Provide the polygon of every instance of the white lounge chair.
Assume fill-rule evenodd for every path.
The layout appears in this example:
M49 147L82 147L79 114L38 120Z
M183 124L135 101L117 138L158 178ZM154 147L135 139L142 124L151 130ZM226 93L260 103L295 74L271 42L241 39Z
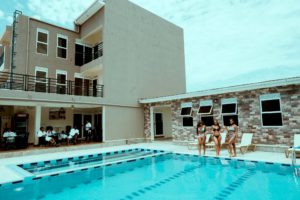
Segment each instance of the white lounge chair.
M221 135L221 148L222 146L223 145L226 143L226 138L227 132L222 132ZM215 144L213 140L211 143L207 144L206 145L207 148L211 148L215 147Z
M252 143L252 140L253 134L251 133L243 133L241 141L241 143L236 145L236 149L240 149L240 152L243 154L247 152L250 145L251 147Z
M297 152L295 153L300 153L300 147L299 149L300 145L300 134L294 134L294 143L293 147L290 148L285 151L286 157L287 158L288 158L290 153L293 151ZM298 147L298 149L294 149L297 147Z
M188 149L190 150L194 148L192 147L198 147L198 139L196 138L197 139L193 139L195 140L189 143L188 144ZM206 139L205 143L207 143L208 142L211 135L212 134L206 134Z

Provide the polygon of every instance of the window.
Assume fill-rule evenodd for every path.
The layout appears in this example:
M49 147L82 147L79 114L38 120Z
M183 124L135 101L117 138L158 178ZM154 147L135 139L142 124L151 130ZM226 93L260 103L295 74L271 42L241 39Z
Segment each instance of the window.
M35 85L35 91L38 92L46 92L47 90L47 75L48 71L47 68L44 68L36 67L35 74L36 74Z
M261 112L262 122L262 126L281 126L283 125L282 118L281 105L280 98L280 94L276 93L275 94L271 94L263 95L260 96Z
M192 127L193 125L193 117L183 117L183 126L186 127Z
M181 106L181 111L180 115L183 116L191 116L192 112L192 103L190 102L188 103L182 103Z
M214 117L212 116L201 116L201 121L203 121L206 126L212 126L214 121Z
M67 58L67 48L68 38L67 36L59 35L57 37L57 57L63 58Z
M228 98L226 99L222 99L221 103L222 105L222 115L223 123L225 126L229 126L230 125L229 120L232 118L235 122L236 125L240 124L239 123L238 118L238 114L237 99L235 98Z
M238 126L239 125L238 116L239 115L225 115L221 116L223 117L223 122L224 126L230 126L230 119L233 119L236 125Z
M93 48L79 44L75 44L75 65L77 66L81 66L93 60Z
M75 65L78 66L82 66L84 64L83 55L84 50L84 46L79 44L75 44Z
M57 70L56 73L56 80L57 78L56 87L57 88L56 91L58 94L64 94L66 93L67 77L67 72L65 71Z
M203 121L206 126L212 126L213 124L214 117L213 116L213 101L211 100L201 100L199 104L199 107L198 114L202 115L201 116L201 121Z
M47 56L48 50L48 32L47 30L39 29L38 27L37 31L37 35L36 48L36 52L42 54L46 54Z

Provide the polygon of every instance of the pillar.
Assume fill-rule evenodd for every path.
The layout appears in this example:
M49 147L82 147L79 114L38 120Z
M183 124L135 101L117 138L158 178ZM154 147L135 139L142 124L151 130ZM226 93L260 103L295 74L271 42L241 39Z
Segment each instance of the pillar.
M39 130L41 126L41 107L42 106L38 105L36 106L35 107L35 127L34 131L35 129L34 136L35 134L34 139L35 137L34 141L34 144L37 145L38 143L38 138L37 133Z

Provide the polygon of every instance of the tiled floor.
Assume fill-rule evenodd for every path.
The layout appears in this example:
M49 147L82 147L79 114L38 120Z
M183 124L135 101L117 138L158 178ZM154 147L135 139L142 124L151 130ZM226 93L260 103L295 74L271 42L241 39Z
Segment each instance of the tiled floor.
M96 144L92 144L84 146L86 149L76 150L76 146L65 147L61 147L61 152L50 153L46 153L34 155L30 155L0 159L0 184L2 183L16 181L22 179L22 178L18 173L11 169L9 165L14 165L22 163L31 162L37 162L39 161L56 159L81 155L113 151L122 149L137 148L147 148L165 150L172 151L178 153L199 154L197 149L192 150L188 150L187 146L183 146L175 145L171 142L167 141L158 141L151 143L143 143L137 144L108 147L99 148ZM264 152L254 151L256 152L249 152L243 155L239 154L235 159L253 160L262 161L284 163L291 164L291 158L286 158L284 153L280 153ZM229 155L227 149L222 149L220 157L228 157ZM215 150L207 150L206 156L215 156ZM38 149L31 150L36 152L34 153L38 153ZM300 158L297 161L298 165L300 162Z

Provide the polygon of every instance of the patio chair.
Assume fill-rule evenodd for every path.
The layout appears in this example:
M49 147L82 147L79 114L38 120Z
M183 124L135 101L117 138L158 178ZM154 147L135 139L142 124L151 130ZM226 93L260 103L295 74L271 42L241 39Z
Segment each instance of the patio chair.
M291 152L294 151L297 153L300 153L300 134L294 134L294 143L293 147L291 147L286 150L285 151L286 158L288 158Z
M194 147L196 146L197 148L198 144L198 139L196 139L198 138L194 139L194 141L188 143L188 149L190 150ZM207 144L211 135L212 134L206 134L206 139L205 143Z
M221 149L222 147L226 142L226 138L227 132L222 132L221 135ZM215 146L215 144L213 140L212 143L211 141L208 145L207 143L206 146L208 148L214 148Z
M247 152L250 145L251 147L252 143L252 140L253 134L251 133L243 133L241 140L241 143L236 145L236 149L240 149L240 152L243 154Z

